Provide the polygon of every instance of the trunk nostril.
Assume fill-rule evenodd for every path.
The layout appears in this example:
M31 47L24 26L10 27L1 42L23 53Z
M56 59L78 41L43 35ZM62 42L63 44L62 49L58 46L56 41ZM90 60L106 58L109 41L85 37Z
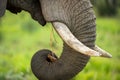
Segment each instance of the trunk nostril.
M47 60L49 62L53 62L57 61L57 58L55 54L54 53L50 53L49 55L48 53Z

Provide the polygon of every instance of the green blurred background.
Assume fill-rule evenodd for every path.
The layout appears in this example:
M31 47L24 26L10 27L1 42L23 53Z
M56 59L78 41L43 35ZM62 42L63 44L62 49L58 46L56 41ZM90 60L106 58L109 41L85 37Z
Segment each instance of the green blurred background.
M0 20L0 80L37 80L31 71L30 64L31 58L35 52L41 49L47 48L52 50L57 53L59 57L62 50L62 41L60 38L53 29L51 24L49 23L48 23L43 27L33 20L29 14L30 13L24 12L24 11L17 15L13 14L6 10L6 14ZM92 57L87 65L84 70L77 75L73 80L120 80L120 31L120 0L108 0L111 1L117 1L115 2L111 2L115 4L110 5L112 4L106 1L109 1L107 0L91 0L94 6L95 13L97 17L96 24L97 22L97 35L96 44L107 51L113 55L114 56L110 59L96 57Z

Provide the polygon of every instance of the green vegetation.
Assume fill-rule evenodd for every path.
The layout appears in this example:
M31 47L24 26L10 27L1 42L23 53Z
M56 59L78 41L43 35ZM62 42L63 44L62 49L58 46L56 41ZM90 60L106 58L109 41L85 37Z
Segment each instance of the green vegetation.
M119 0L91 0L92 3L97 10L98 14L101 16L113 16L117 15L119 4Z
M38 23L31 19L29 14L25 12L22 13L17 15L12 14L8 12L7 12L0 22L0 80L37 80L32 73L30 68L30 64L31 58L34 53L40 49L44 49L45 48L54 50L57 54L59 56L62 49L62 42L58 35L52 31L52 27L50 23L49 23L44 27L40 26ZM102 48L106 50L112 54L113 56L113 58L109 59L103 58L93 57L82 72L76 76L73 80L120 80L120 75L119 77L120 69L120 63L119 65L120 57L120 26L119 19L115 18L97 18L97 35L96 44L97 44ZM52 33L53 35L52 41L50 37ZM53 43L52 44L52 45L49 44Z

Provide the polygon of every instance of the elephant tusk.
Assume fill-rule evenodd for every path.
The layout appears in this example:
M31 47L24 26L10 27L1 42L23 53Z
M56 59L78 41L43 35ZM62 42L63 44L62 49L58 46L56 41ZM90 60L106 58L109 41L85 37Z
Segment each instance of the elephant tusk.
M94 50L100 53L101 55L101 57L105 57L110 58L112 57L112 55L102 49L96 45L95 44Z
M85 55L92 56L100 56L102 55L98 52L89 48L86 46L75 37L64 23L58 22L54 22L52 23L55 29L56 30L63 40L64 42L65 40L65 43L75 50Z

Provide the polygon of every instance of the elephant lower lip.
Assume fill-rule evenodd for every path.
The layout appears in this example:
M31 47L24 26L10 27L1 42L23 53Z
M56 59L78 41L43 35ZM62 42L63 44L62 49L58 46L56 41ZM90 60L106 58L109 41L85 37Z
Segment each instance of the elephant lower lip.
M34 20L39 21L37 22L43 26L46 24L46 21L43 17L43 15L42 17L39 13L35 13L31 12L31 15Z
M41 20L38 20L39 23L43 26L45 26L46 25L46 21L42 21L41 23Z

